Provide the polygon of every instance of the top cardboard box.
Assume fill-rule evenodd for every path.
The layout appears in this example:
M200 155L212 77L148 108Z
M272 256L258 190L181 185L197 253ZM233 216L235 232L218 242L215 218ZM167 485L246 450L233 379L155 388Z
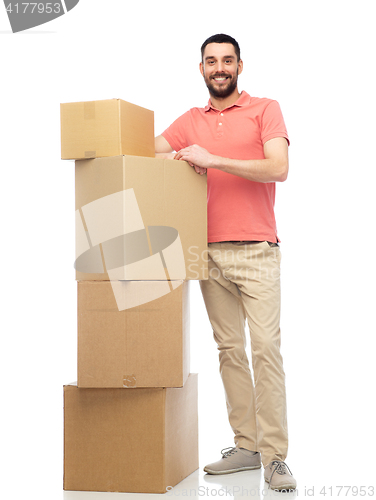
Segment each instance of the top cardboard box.
M114 156L119 155L131 155L149 157L155 157L154 136L154 112L119 99L68 103L60 104L61 124L61 159L83 159Z

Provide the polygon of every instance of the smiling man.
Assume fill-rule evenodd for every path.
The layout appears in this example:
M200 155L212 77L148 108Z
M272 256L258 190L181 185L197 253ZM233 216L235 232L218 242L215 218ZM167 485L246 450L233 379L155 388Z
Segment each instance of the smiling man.
M207 39L201 47L200 70L210 94L210 99L206 108L193 108L179 118L155 140L156 154L187 161L200 176L207 173L208 191L208 223L209 279L200 283L203 296L219 352L220 372L224 386L229 419L234 435L235 446L222 450L222 459L203 468L208 474L225 474L265 467L264 476L272 489L296 489L296 482L285 462L288 444L286 409L285 378L280 347L280 251L274 213L275 183L285 181L288 173L288 150L289 140L279 105L275 100L253 97L238 90L238 78L243 69L239 46L234 38L219 33ZM250 332L253 373L252 377L246 353L245 325L247 321Z

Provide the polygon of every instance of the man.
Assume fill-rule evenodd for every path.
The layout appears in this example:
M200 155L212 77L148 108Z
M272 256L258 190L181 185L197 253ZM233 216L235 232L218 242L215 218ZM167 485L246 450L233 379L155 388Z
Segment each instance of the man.
M200 69L210 94L210 100L206 108L193 108L179 118L155 140L157 154L186 161L201 175L207 172L208 192L208 223L209 279L200 283L205 303L219 352L220 371L224 386L230 424L234 432L235 447L222 450L222 459L203 468L208 474L223 474L260 468L262 463L265 468L264 477L272 489L295 489L296 482L285 462L288 444L286 411L285 378L280 350L280 281L279 277L280 257L274 212L275 184L286 180L288 171L288 137L279 105L276 101L251 97L245 92L239 92L237 81L243 67L238 43L230 36L219 34L208 38L201 47L202 58ZM245 350L245 323L247 319L250 331L254 384Z

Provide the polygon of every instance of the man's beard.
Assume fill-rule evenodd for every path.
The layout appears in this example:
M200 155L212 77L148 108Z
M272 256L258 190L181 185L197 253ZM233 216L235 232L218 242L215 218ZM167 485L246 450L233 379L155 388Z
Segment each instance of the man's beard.
M236 77L231 78L228 80L226 85L222 85L214 87L215 83L213 85L212 81L214 77L225 77L230 75L224 74L215 74L209 79L205 78L205 82L209 91L210 95L216 98L225 98L232 94L237 87L238 74L236 74Z

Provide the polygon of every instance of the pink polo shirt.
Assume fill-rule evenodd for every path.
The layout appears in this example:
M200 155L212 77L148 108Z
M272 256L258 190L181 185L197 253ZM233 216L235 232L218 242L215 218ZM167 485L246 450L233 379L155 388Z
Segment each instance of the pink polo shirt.
M196 143L213 154L228 158L245 160L250 159L264 159L263 145L272 138L283 137L289 141L281 110L277 101L264 98L251 97L244 90L235 104L221 111L212 107L210 100L206 108L193 108L178 118L161 134L175 151ZM274 211L275 195L275 183L265 183L255 182L215 169L208 169L207 174L208 193L207 197L208 219L208 242L255 240L256 241L278 241Z

